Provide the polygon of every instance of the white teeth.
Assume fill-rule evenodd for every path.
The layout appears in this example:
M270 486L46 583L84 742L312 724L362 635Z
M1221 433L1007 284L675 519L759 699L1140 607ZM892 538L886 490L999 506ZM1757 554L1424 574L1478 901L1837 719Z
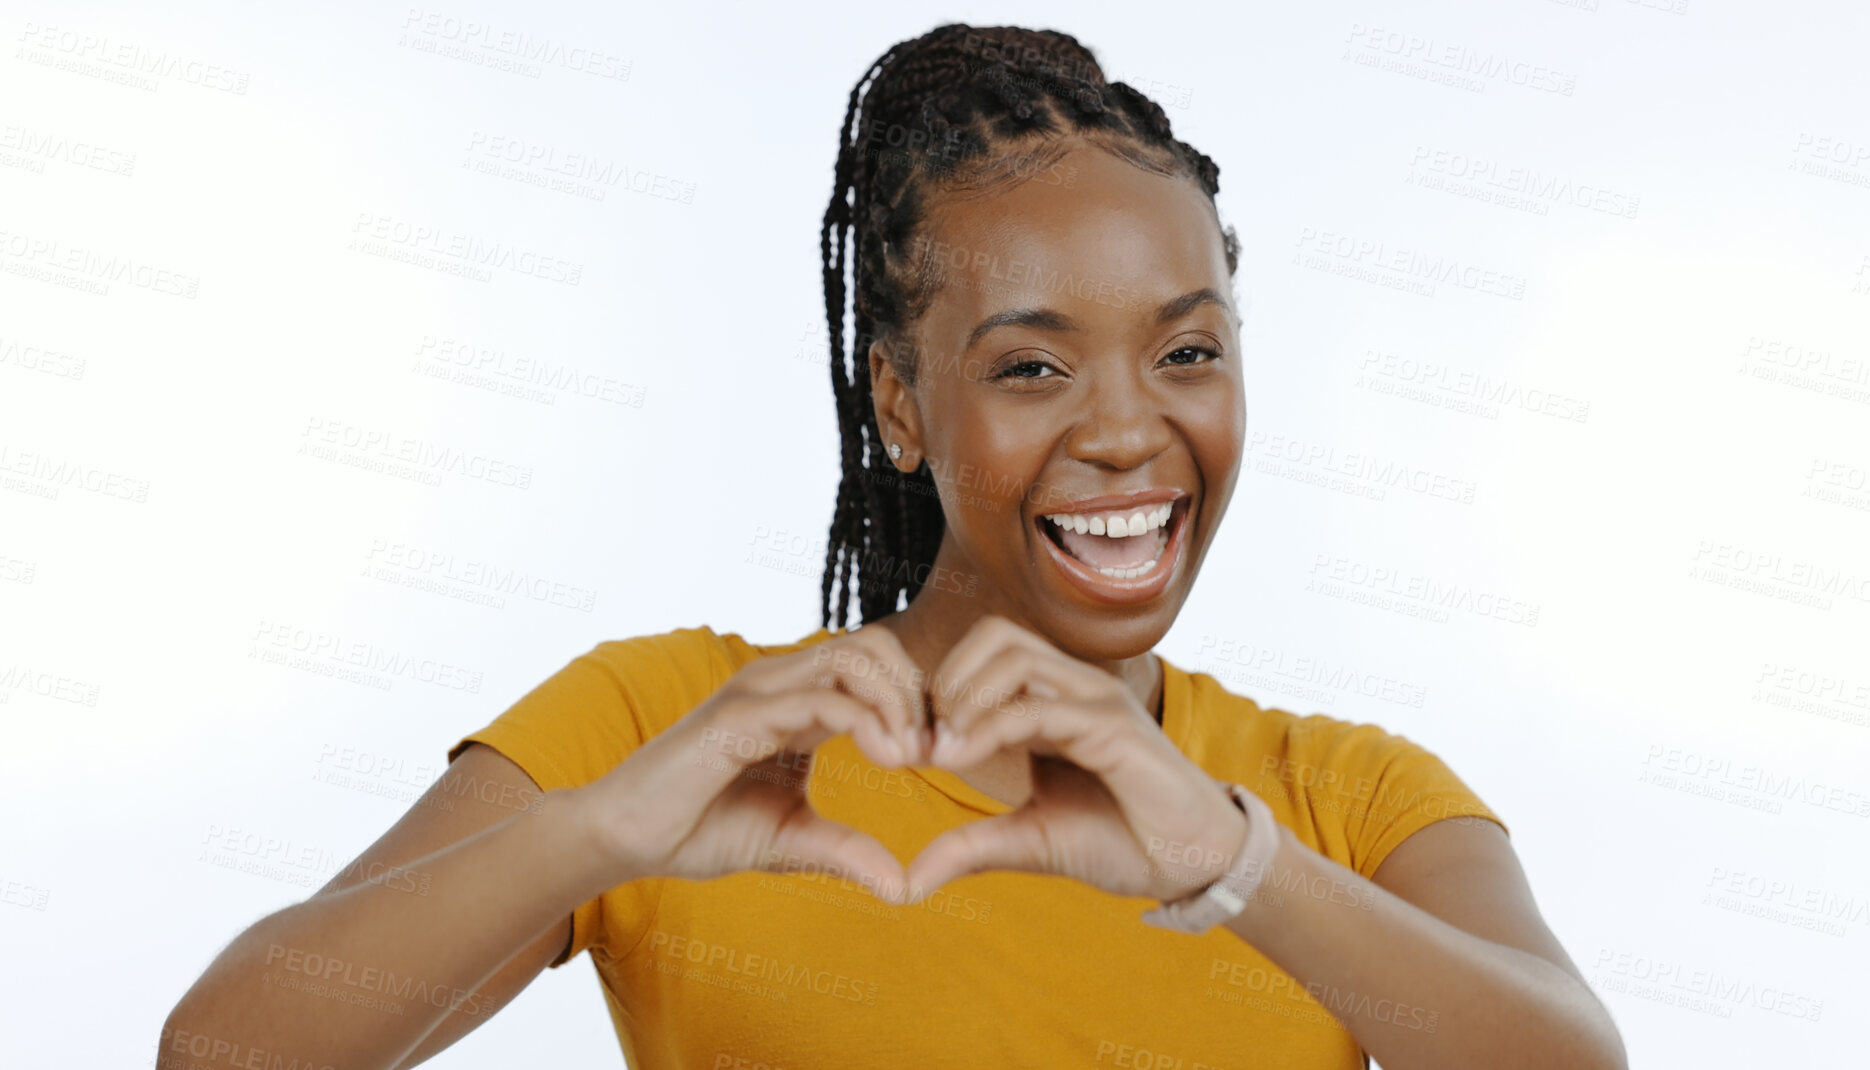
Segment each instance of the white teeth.
M1089 513L1079 514L1047 514L1044 519L1066 529L1113 538L1133 537L1165 526L1173 513L1173 503L1166 502L1143 510L1137 510L1126 516L1121 514L1111 515Z
M1114 538L1131 538L1165 527L1173 515L1173 502L1166 502L1141 510L1137 510L1128 515L1080 514L1045 514L1044 519L1064 529ZM1126 580L1141 576L1153 570L1160 560L1160 555L1136 566L1123 568L1111 567L1099 568L1095 570L1107 577ZM1166 550L1167 532L1163 531L1156 543L1156 554L1161 555Z
M1157 559L1153 559L1143 564L1130 568L1101 568L1097 570L1104 575L1121 579L1134 578L1150 571L1157 565Z

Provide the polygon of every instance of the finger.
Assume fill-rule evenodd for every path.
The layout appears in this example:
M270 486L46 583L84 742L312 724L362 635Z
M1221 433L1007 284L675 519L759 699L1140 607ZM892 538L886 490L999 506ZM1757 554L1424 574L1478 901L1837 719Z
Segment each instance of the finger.
M877 839L844 825L819 816L807 806L800 806L777 830L761 869L782 873L816 868L832 876L859 884L876 897L893 903L901 901L907 879L900 862Z
M1058 736L1058 712L1054 711L1049 726L1046 717L976 710L965 726L949 719L939 722L933 764L944 768L961 769L974 765L1001 750L1022 745L1035 754L1066 754L1069 750L1069 740L1052 738Z
M956 681L948 696L949 708L939 726L938 739L945 737L956 741L969 735L973 725L984 716L1008 716L1031 720L1039 716L1040 708L1063 690L1058 682L1058 667L1053 661L1023 645L1009 645L1000 648L968 677ZM952 758L952 741L946 749L938 750L937 764ZM1086 666L1086 671L1102 671Z
M978 665L1003 647L1016 640L1015 631L1023 631L1009 620L996 614L987 614L976 620L951 648L930 677L927 688L931 715L937 722L951 715L955 697Z
M1034 716L978 716L955 735L937 763L946 768L966 768L1008 747L1023 747L1037 757L1059 757L1085 770L1107 785L1121 799L1138 803L1175 796L1152 794L1186 776L1190 761L1151 722L1114 703L1050 699L1034 710Z
M866 625L857 632L855 638L877 652L879 668L902 701L906 722L903 726L904 741L913 762L925 759L929 741L929 719L925 691L926 673L909 654L894 631L882 625Z
M889 723L887 714L860 696L820 687L805 686L780 695L767 708L760 723L787 734L783 744L815 747L833 736L849 733L867 758L884 768L904 765L907 757Z
M942 724L948 741L936 749L935 764L956 768L968 766L1005 747L1025 744L1034 754L1062 756L1102 776L1115 768L1123 757L1122 749L1141 726L1133 701L1117 682L1101 670L1061 655L1034 651L1028 647L1008 647L980 668L964 688L968 699L955 707L953 716ZM1073 678L1088 674L1101 679L1080 681Z
M1024 747L1031 752L1035 794L1043 784L1047 798L1056 800L1067 789L1087 803L1093 795L1111 806L1141 844L1154 834L1188 843L1203 842L1214 832L1216 814L1237 815L1225 795L1224 784L1195 765L1150 721L1117 704L1066 700L1049 702L1034 719L987 715L977 716L963 736L957 736L940 765L963 769L1009 747Z
M932 713L937 718L949 716L960 696L965 694L968 683L984 664L1006 649L1025 649L1036 655L1050 656L1063 661L1079 664L1040 636L1004 617L990 614L979 619L949 652L931 679L929 688Z
M860 630L819 644L794 656L799 660L791 680L794 687L802 684L832 689L852 696L875 708L902 745L908 762L920 761L926 748L924 728L926 717L922 695L922 673L887 628L867 626Z
M907 872L908 904L917 903L958 877L988 870L1016 870L1040 873L1051 872L1047 840L1030 810L1022 809L998 816L969 822L936 836L912 862Z
M826 688L802 687L788 692L737 696L691 733L695 757L692 764L706 770L707 782L716 793L748 767L790 753L813 749L828 738L848 733L866 758L884 767L903 765L901 751L878 712L855 698Z

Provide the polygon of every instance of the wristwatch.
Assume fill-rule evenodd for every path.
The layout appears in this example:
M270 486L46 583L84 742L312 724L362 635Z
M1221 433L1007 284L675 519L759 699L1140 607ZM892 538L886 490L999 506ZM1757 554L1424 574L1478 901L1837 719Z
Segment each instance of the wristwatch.
M1165 902L1141 915L1145 923L1162 928L1191 933L1201 933L1241 913L1266 874L1280 843L1279 826L1269 806L1255 794L1239 784L1227 784L1229 797L1248 817L1249 829L1244 843L1224 875L1200 890L1178 899Z

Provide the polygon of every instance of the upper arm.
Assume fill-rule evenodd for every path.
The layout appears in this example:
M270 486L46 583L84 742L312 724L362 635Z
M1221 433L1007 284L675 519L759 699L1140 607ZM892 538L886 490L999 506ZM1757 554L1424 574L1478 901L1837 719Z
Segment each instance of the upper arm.
M1550 962L1584 984L1584 977L1543 920L1522 867L1504 830L1492 821L1474 818L1435 821L1410 834L1383 859L1372 878L1378 885L1445 922L1481 938L1523 951Z
M368 879L390 867L405 866L515 815L512 805L484 799L511 799L519 792L538 792L540 788L519 766L486 744L471 743L394 825L313 896L332 894ZM573 926L569 913L531 944L523 948L475 991L482 998L464 1002L463 1007L504 1006L569 946ZM487 1019L458 1009L447 1015L398 1067L415 1066L464 1036ZM496 789L513 788L513 792L479 790L479 786L491 783Z

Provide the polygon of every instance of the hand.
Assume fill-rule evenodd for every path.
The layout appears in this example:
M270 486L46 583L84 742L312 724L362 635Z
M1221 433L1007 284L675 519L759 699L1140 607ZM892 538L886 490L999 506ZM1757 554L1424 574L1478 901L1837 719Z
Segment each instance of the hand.
M988 869L1011 869L1069 877L1118 895L1179 899L1220 877L1246 838L1248 822L1221 785L1182 754L1118 678L1063 653L1042 638L1004 618L989 615L976 622L931 677L927 695L936 728L931 764L951 769L965 768L1004 748L1025 748L1031 757L1032 796L1018 809L944 832L929 843L906 872L914 902L956 877Z
M889 629L866 626L792 654L761 658L747 665L695 709L644 744L602 778L582 788L601 845L625 880L655 875L700 880L745 870L787 871L813 865L853 881L894 902L905 878L900 863L875 838L819 816L808 803L806 789L814 748L827 739L848 732L868 759L887 768L921 761L926 750L925 714L913 664Z

